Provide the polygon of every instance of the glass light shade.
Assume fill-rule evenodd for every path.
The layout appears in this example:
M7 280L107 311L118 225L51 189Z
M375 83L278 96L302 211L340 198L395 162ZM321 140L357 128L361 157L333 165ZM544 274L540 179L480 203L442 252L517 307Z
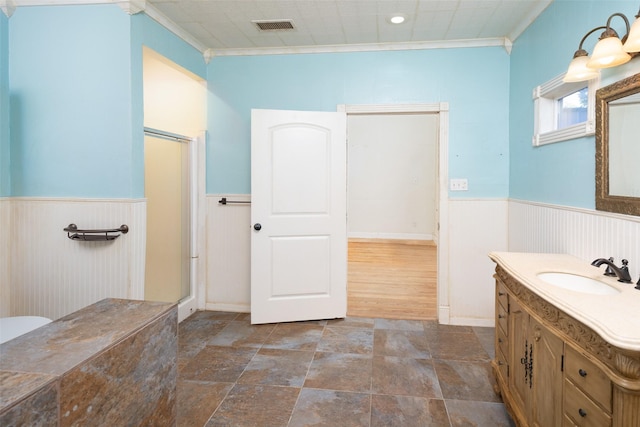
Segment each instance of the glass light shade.
M607 68L612 67L626 63L631 59L631 56L623 50L621 40L617 37L607 37L600 40L596 45L590 60L588 61L587 66L591 68Z
M640 52L640 17L635 20L635 21L632 25L623 48L627 52Z
M566 74L563 79L564 82L573 82L586 81L598 77L600 71L597 69L587 67L587 63L589 60L589 56L578 56L573 59L570 64Z

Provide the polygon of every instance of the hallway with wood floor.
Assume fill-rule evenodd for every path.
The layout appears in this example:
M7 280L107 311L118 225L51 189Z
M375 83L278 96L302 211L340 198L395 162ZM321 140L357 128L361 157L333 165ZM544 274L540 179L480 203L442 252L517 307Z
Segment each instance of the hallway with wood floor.
M433 241L366 239L349 239L348 254L348 291L347 312L348 316L420 320L432 320L437 318L437 247Z

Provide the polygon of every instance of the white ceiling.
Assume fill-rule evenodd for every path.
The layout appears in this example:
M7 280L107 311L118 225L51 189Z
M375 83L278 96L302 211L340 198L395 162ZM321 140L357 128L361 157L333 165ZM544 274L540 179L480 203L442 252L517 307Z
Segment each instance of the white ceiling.
M116 4L129 13L137 13L143 11L208 56L275 53L433 48L438 47L503 46L509 51L513 42L553 0L0 0L0 9L9 17L17 7L47 5ZM293 20L294 30L261 31L253 24L253 20ZM391 24L387 19L398 13L406 16L406 21L398 25Z
M342 48L408 48L412 45L463 42L479 45L503 45L508 47L553 0L147 0L145 11L160 22L178 27L176 32L182 35L202 51L209 49L216 55L282 51L301 51L333 47L333 51ZM292 19L295 30L259 31L251 20L275 20ZM394 25L389 23L387 18L396 13L404 14L407 19L404 24Z

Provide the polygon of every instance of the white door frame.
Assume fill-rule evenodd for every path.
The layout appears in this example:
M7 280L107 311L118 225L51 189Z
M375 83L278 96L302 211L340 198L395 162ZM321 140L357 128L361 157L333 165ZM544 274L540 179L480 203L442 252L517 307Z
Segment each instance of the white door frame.
M437 188L438 210L436 238L437 248L437 285L438 319L440 324L450 324L449 281L449 253L448 208L448 152L449 106L448 101L430 104L383 104L357 105L341 104L337 106L337 111L344 112L348 115L353 114L416 113L439 113L437 152L438 150L438 184Z

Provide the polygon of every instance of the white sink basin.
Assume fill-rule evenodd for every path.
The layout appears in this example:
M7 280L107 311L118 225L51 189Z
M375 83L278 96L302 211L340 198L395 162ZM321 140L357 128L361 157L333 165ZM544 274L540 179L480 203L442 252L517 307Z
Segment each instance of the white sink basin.
M540 279L551 285L565 289L578 292L599 295L614 295L620 293L619 290L603 282L591 278L569 273L547 272L549 273L542 273L537 275Z

